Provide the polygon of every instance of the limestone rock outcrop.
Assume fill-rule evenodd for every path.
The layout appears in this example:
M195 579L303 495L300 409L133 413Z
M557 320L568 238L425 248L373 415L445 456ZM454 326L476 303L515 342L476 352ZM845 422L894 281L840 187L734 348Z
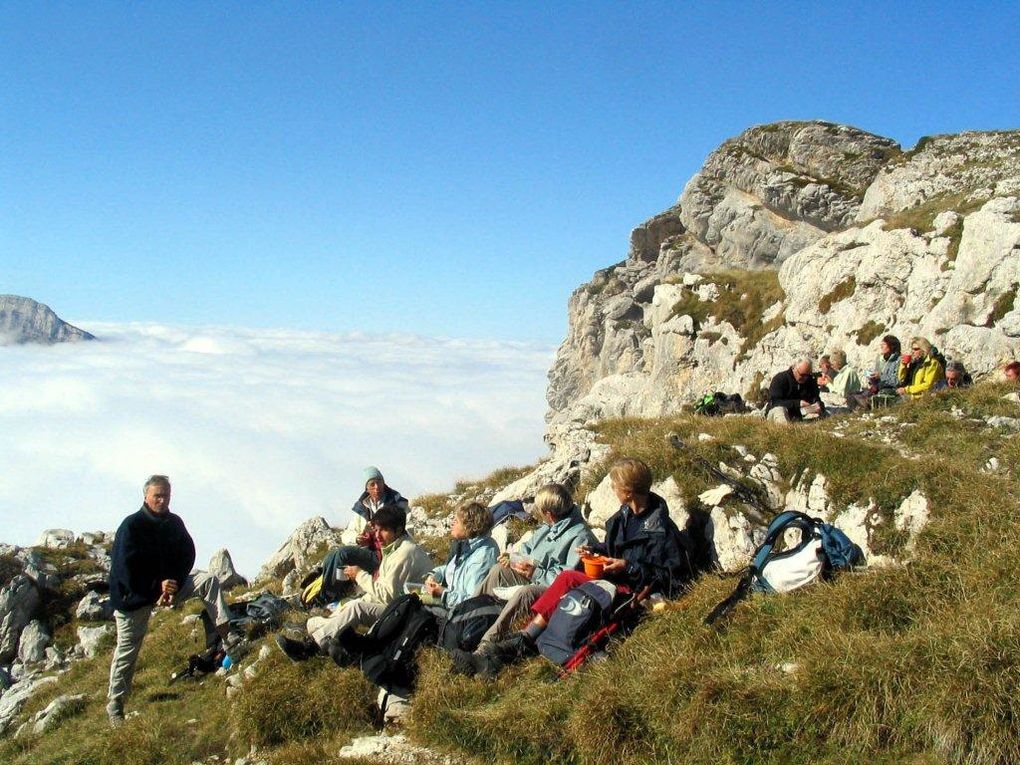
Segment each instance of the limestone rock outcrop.
M30 343L41 343L48 344L71 341L94 340L94 336L61 320L49 307L28 298L12 295L0 295L0 345Z
M563 474L568 463L581 470L593 441L579 432L588 423L609 417L668 415L712 389L754 397L774 374L799 358L842 348L853 366L870 371L883 334L926 337L950 358L959 358L978 377L1020 353L1020 256L1020 131L933 136L904 154L894 142L853 128L818 122L782 122L749 129L716 150L686 186L677 205L634 229L627 260L598 272L570 296L568 332L549 374L547 439L553 451L545 472Z
M256 580L263 580L276 577L283 577L293 571L302 569L319 561L330 546L340 545L341 531L330 526L324 517L312 517L299 525L285 542L263 566Z

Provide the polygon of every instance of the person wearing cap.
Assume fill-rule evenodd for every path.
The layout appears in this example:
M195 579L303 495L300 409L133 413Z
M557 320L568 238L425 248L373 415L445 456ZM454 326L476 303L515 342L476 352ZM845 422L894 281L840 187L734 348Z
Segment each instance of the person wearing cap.
M377 467L371 466L363 470L364 490L351 509L348 523L341 533L341 545L330 550L324 560L324 569L337 572L335 581L345 581L346 577L342 572L343 568L349 565L357 566L370 574L376 574L382 555L382 544L370 522L382 507L389 506L395 507L407 514L410 504L399 492L387 486L383 476Z
M330 641L349 628L369 627L379 619L387 606L403 593L405 583L420 582L432 568L432 562L427 553L406 532L406 513L396 505L386 505L379 509L371 521L373 532L382 544L382 558L376 576L357 565L347 565L344 570L345 575L356 583L363 593L361 597L346 602L328 617L312 616L306 623L307 637L299 641L280 634L276 640L277 645L292 661L302 661L327 652Z

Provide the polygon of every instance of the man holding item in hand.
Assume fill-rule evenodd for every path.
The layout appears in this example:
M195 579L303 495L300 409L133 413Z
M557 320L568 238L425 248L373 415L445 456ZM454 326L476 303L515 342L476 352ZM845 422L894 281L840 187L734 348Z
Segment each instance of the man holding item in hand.
M143 486L143 507L123 520L117 531L111 554L110 591L117 631L116 644L111 663L107 711L111 724L117 727L124 719L123 702L130 690L136 661L145 635L153 606L174 606L192 597L201 597L214 630L221 638L228 638L230 613L217 577L202 571L191 572L195 559L195 547L182 519L170 511L171 486L167 476L153 474ZM207 641L216 639L214 634L208 634Z

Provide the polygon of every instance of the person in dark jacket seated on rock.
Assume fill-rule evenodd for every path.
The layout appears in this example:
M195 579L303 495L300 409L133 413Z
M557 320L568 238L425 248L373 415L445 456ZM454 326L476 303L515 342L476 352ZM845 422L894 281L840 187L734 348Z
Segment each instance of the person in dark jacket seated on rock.
M820 396L818 384L812 373L812 365L810 360L802 359L786 370L775 375L770 384L768 406L766 412L767 419L784 423L800 421L807 417L813 418L825 415L825 408Z
M934 390L938 391L942 390L968 388L972 386L973 380L962 361L956 360L949 360L946 365L943 380L936 384Z
M153 606L174 606L192 597L201 598L210 623L229 646L241 638L229 633L230 610L216 576L200 571L191 572L195 559L195 547L182 519L170 511L171 486L167 476L153 475L144 483L142 507L123 521L117 530L111 553L110 594L117 631L117 636L110 669L107 712L112 725L118 726L124 720L124 700L130 691L136 662L147 628ZM216 638L207 634L207 642Z
M651 492L652 474L647 465L638 459L625 458L616 462L610 470L612 487L622 507L607 520L605 542L582 548L578 552L593 552L605 557L602 577L633 592L647 587L666 596L676 596L685 589L693 577L690 541L671 519L665 500ZM491 644L488 651L478 654L454 651L454 671L469 675L480 674L492 676L505 666L537 652L536 643L564 594L591 578L579 570L562 571L531 608L534 617L525 628L506 639Z

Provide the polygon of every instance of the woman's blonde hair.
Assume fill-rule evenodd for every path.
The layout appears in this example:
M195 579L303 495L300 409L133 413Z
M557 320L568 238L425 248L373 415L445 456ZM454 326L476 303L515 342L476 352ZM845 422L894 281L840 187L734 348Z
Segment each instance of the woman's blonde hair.
M844 351L840 350L835 350L830 353L830 358L832 365L841 368L846 364L846 355Z
M550 483L541 487L536 494L534 499L536 510L540 513L549 512L555 519L560 519L568 515L573 508L574 504L572 497L565 487L557 483Z
M469 538L481 536L490 530L493 524L492 514L485 506L477 502L472 502L458 507L455 511L455 518L459 519Z
M614 463L609 472L610 477L612 482L619 487L639 495L649 495L653 479L649 467L641 460L634 458L623 458Z
M924 337L915 337L911 339L911 347L917 346L925 356L929 356L931 354L932 346Z

